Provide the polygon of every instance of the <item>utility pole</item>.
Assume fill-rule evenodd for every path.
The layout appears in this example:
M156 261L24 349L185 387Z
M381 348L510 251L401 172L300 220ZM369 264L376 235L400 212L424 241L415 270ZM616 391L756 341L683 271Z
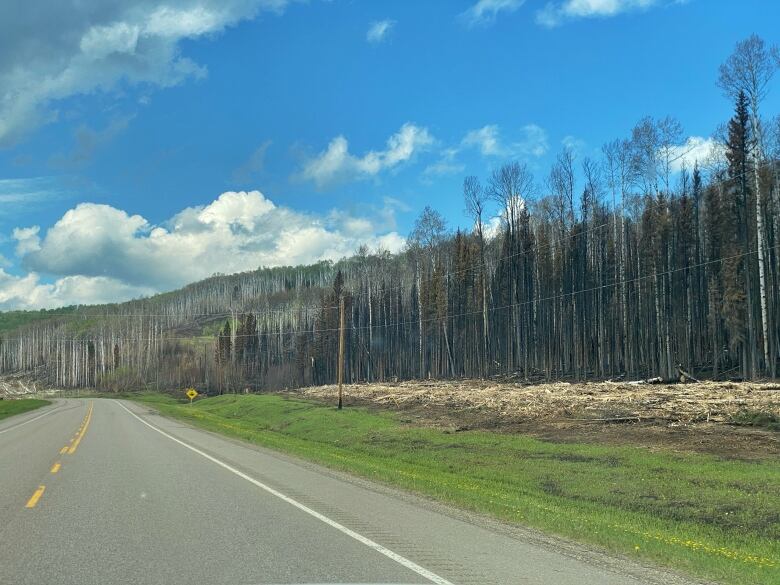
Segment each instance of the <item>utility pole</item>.
M209 388L208 368L207 365L207 343L204 343L203 350L204 348L203 361L203 366L205 381L205 390L208 394Z
M345 305L343 296L340 297L340 315L339 338L339 351L338 374L338 409L341 410L343 405L343 394L342 389L343 381L344 359L345 314Z

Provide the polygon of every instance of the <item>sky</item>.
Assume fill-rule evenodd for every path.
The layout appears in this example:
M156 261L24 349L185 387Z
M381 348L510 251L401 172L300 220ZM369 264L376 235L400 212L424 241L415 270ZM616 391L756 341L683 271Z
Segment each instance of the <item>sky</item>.
M441 212L452 229L469 227L460 190L465 175L486 179L494 168L513 159L527 164L541 185L558 151L572 147L578 158L597 157L602 143L627 136L640 117L675 115L686 129L679 148L702 154L717 126L729 118L732 107L716 86L718 68L738 41L753 33L777 44L780 3L763 0L445 0L384 2L349 0L7 0L0 5L0 310L49 308L64 305L121 301L173 289L211 275L344 257L364 244L373 249L400 250L415 219L427 204ZM775 78L764 111L780 113L780 85Z

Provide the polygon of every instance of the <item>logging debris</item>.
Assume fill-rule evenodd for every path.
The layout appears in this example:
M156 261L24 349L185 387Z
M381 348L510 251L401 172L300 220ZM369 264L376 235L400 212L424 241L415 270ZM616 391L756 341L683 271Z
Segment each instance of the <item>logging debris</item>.
M701 422L729 424L739 412L763 412L780 417L780 384L742 382L699 382L684 384L666 384L653 379L637 381L613 381L586 383L559 383L527 385L475 380L449 381L412 381L393 383L353 384L344 387L345 395L354 402L370 404L400 410L411 408L445 408L452 411L484 411L499 420L519 421L536 420L563 420L604 423L653 421L669 425L685 425ZM337 386L331 385L298 389L295 394L330 402L337 394Z

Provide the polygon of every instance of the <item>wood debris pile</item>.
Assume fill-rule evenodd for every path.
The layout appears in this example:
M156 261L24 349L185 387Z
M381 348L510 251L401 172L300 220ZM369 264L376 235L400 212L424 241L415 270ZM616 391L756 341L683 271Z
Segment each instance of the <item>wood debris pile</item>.
M345 396L354 401L403 410L429 407L457 411L481 412L507 420L567 420L597 423L655 421L671 424L687 424L695 422L729 422L733 415L744 411L769 413L780 417L780 384L733 382L701 382L685 384L639 384L627 382L569 383L525 385L488 381L471 380L467 381L416 381L344 386ZM301 388L298 393L306 397L330 401L338 394L337 386Z
M38 393L39 389L34 379L25 373L7 374L0 377L0 398L25 398Z

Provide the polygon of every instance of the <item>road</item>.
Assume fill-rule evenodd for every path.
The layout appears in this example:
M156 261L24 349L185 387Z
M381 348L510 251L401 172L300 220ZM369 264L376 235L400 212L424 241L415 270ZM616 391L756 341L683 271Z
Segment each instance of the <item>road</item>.
M602 585L684 582L675 577L625 560L617 560L519 528L512 528L278 454L211 434L160 416L136 403L107 399L56 400L51 406L0 421L0 585L224 584L239 585L281 583L393 583L582 585L590 583Z

